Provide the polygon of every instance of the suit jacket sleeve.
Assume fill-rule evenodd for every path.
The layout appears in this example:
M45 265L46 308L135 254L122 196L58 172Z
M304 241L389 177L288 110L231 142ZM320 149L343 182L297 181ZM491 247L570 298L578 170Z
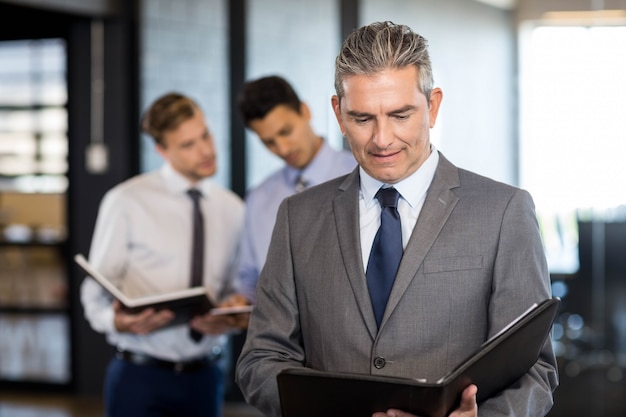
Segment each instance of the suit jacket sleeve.
M510 315L510 305L517 295L523 299L530 297L539 300L547 298L551 295L549 276L542 243L538 227L532 199L526 191L518 190L512 197L504 213L494 269L493 286L489 312L491 322L490 329L491 334L503 327L502 318ZM538 361L527 374L509 389L479 405L479 417L508 415L522 417L545 416L553 405L552 393L558 384L557 366L550 336L546 341Z

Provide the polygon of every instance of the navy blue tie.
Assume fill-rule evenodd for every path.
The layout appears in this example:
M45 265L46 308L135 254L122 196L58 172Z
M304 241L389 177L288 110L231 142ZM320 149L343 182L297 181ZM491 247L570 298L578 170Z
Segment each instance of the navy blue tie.
M397 205L400 195L394 187L380 188L375 197L379 200L381 207L381 223L374 240L368 262L366 274L369 292L377 324L380 326L390 292L396 276L403 253L401 221L397 209Z
M202 213L200 207L200 199L202 195L200 191L194 188L186 191L193 201L193 215L192 248L190 287L203 286L204 252L204 225ZM190 329L190 337L197 342L201 340L203 336L200 332Z

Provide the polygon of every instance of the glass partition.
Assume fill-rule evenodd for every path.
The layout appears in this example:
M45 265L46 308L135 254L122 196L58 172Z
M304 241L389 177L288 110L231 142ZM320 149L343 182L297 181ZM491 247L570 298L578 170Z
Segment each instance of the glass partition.
M66 234L66 196L68 163L66 61L65 42L60 39L0 41L0 381L64 384L70 382L70 338L67 291L67 277L63 253Z

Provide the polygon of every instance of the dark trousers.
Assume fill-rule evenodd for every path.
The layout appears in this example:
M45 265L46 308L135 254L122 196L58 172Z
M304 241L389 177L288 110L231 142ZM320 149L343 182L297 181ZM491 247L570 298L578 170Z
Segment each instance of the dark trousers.
M119 358L114 357L109 364L105 380L104 395L107 417L221 417L224 394L224 372L219 363L210 365L198 370L182 372L146 365L138 365Z

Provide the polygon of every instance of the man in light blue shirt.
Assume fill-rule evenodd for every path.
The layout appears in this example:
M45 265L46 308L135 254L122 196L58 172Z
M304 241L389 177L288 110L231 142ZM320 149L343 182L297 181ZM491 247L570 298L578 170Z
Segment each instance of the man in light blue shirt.
M284 198L302 190L348 173L354 169L356 163L350 151L336 151L321 137L314 132L311 123L311 114L308 105L301 101L290 84L279 76L268 76L245 83L239 99L239 108L246 127L253 131L271 152L285 161L286 165L272 174L259 185L248 191L246 198L246 213L239 275L242 293L254 302L256 298L256 284L264 264L279 205Z

